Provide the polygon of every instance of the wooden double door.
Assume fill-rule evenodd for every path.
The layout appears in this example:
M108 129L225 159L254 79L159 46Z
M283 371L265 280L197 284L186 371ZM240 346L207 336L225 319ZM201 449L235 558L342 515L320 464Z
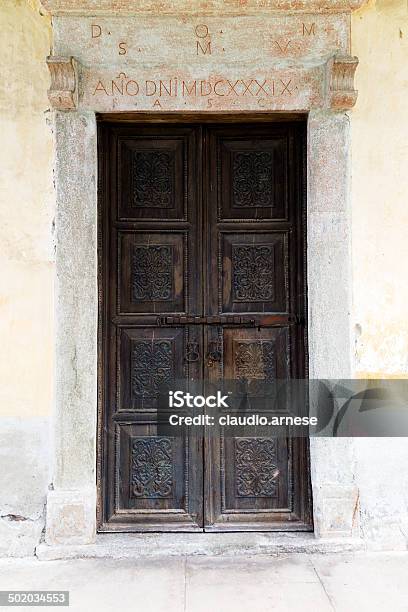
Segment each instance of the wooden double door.
M303 378L306 374L304 178L304 123L204 124L124 124L101 122L99 126L100 298L100 361L99 528L103 531L163 531L310 530L311 518L307 439L249 435L204 435L162 435L157 425L159 387L178 378L192 381L229 379L264 380Z

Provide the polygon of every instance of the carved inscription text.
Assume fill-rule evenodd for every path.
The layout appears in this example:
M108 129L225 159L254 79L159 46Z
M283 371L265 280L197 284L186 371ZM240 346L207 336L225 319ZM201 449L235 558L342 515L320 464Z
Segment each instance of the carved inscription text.
M185 80L176 78L164 79L152 79L142 80L128 76L124 73L120 73L117 77L109 80L99 79L95 84L92 94L106 97L117 96L172 98L205 98L209 96L224 97L261 97L290 96L299 90L293 79L276 77L268 78L213 79L215 80L191 79Z

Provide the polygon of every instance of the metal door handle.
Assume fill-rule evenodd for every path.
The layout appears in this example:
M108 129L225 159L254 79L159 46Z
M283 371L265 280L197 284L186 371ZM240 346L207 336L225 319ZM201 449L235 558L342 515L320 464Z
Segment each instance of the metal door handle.
M196 362L199 360L200 356L199 343L194 341L192 342L187 342L186 347L185 357L184 358L186 362L191 363Z
M207 360L207 364L210 368L215 362L220 362L222 358L222 354L218 342L213 341L209 343L209 346L206 358Z

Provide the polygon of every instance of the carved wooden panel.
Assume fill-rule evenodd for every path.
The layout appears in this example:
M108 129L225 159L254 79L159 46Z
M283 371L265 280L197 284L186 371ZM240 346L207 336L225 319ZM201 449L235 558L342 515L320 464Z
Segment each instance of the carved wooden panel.
M234 151L232 154L232 208L254 208L273 207L274 186L273 173L273 152L269 151L260 152L255 150L253 151Z
M163 232L128 232L120 235L119 249L120 285L120 295L119 312L123 313L174 312L185 312L187 307L188 293L188 271L186 262L188 257L188 248L187 234L183 232L174 232L170 234Z
M246 231L241 233L221 232L218 239L219 259L218 279L220 300L219 307L219 312L286 312L288 308L289 297L288 276L288 241L286 233L282 232L260 233Z
M133 206L141 208L157 208L161 209L174 208L175 204L174 196L175 180L175 156L173 151L137 150L132 152L132 193L133 197L132 202Z
M188 147L188 137L181 135L175 139L163 138L147 139L142 129L139 137L121 139L118 151L118 161L120 170L119 181L117 187L119 199L119 219L126 220L144 220L187 219L188 197L188 188L187 179L189 170Z
M288 141L285 136L278 133L275 137L254 138L249 130L247 134L241 131L240 135L235 137L233 131L219 130L216 143L218 166L217 170L219 189L219 219L230 219L259 221L265 219L287 219L289 186L288 181Z
M234 342L234 378L246 380L265 380L270 381L276 379L276 359L275 346L272 341L260 340L255 341L249 340L238 340Z
M142 437L130 437L131 457L130 486L131 496L138 498L148 498L150 499L171 497L173 488L174 475L173 474L173 439L168 437L158 436L146 436Z
M245 384L243 388L252 398L262 398L269 389L266 385L279 379L284 379L290 377L290 360L288 330L283 328L271 330L267 329L255 332L251 330L226 330L224 334L224 371L228 379L238 380Z
M195 490L198 486L197 477L200 478L200 468L196 466L198 448L187 437L162 435L155 422L140 421L131 422L122 420L114 425L113 445L115 464L113 472L114 486L111 500L115 512L111 520L112 527L122 524L125 516L128 524L140 529L151 527L156 530L162 525L168 530L174 529L180 524L194 528L197 510Z
M157 409L160 398L164 396L174 380L181 379L189 375L189 364L184 361L187 340L189 336L189 331L181 328L146 329L140 328L132 329L126 328L121 330L119 336L117 406L120 411L153 411Z
M152 246L133 246L131 256L131 269L132 302L147 302L167 300L173 298L173 251L171 246L167 245L156 245Z
M290 352L289 331L288 327L275 327L277 328L245 329L225 329L223 333L223 362L224 376L229 380L239 379L253 381L272 381L278 379L285 379L291 376L290 365Z
M252 521L255 529L256 524L264 526L268 523L273 524L279 513L290 513L293 509L292 484L293 480L292 467L289 460L292 442L286 438L272 438L253 435L242 437L234 437L233 432L228 433L224 429L220 442L220 463L221 487L219 509L222 517L237 527L243 520L247 524Z
M277 494L277 481L279 474L277 452L277 443L276 439L270 438L235 438L235 475L236 491L237 497L275 497Z
M161 387L166 384L170 384L173 378L174 356L173 344L171 340L141 340L132 342L131 355L131 398L157 398Z
M256 246L244 245L232 245L232 293L234 302L259 302L266 301L273 302L275 298L275 279L274 248L270 245L260 245Z

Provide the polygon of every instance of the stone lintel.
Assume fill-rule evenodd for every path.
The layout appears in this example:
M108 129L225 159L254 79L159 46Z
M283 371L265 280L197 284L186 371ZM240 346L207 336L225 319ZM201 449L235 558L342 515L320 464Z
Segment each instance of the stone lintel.
M57 110L75 110L78 105L78 92L77 61L72 57L48 56L47 63L50 72L51 80L51 85L48 91L48 97L52 107Z
M211 15L241 15L255 13L267 14L282 11L311 13L350 12L359 9L368 0L249 0L244 4L239 0L164 0L158 9L156 0L41 0L43 7L54 15L138 15L142 14L165 15L197 15L197 17Z
M133 110L134 96L142 92L138 82L128 78L125 73L121 73L115 80L109 79L109 71L105 80L105 73L93 67L85 69L82 75L83 85L82 99L78 99L78 72L81 64L72 57L49 56L47 62L51 76L51 86L48 92L50 103L55 110L76 110L79 106L88 110L107 112L114 110ZM274 106L269 106L268 111L284 110L307 111L312 108L319 109L327 108L336 111L352 110L356 102L358 93L354 87L354 75L359 62L356 56L335 55L326 63L326 88L320 78L319 68L293 70L286 75L286 80L280 79L282 94L286 90L291 97L278 98ZM297 74L308 87L302 93L296 85L290 92L288 84L292 82L292 76ZM163 110L205 110L196 102L183 109L177 101L170 99L173 107ZM223 96L214 102L214 110L223 110L230 109L228 97ZM252 99L243 99L237 110L259 110ZM138 97L140 101L137 110L149 111L149 95ZM113 85L121 95L119 100L114 99ZM112 92L107 91L109 80ZM128 85L132 85L133 89L128 92ZM218 80L218 85L221 86L223 80ZM146 73L143 78L148 78L150 74ZM156 87L155 82L147 81ZM327 90L327 99L323 91ZM214 87L208 82L208 87ZM261 110L266 110L264 105Z

